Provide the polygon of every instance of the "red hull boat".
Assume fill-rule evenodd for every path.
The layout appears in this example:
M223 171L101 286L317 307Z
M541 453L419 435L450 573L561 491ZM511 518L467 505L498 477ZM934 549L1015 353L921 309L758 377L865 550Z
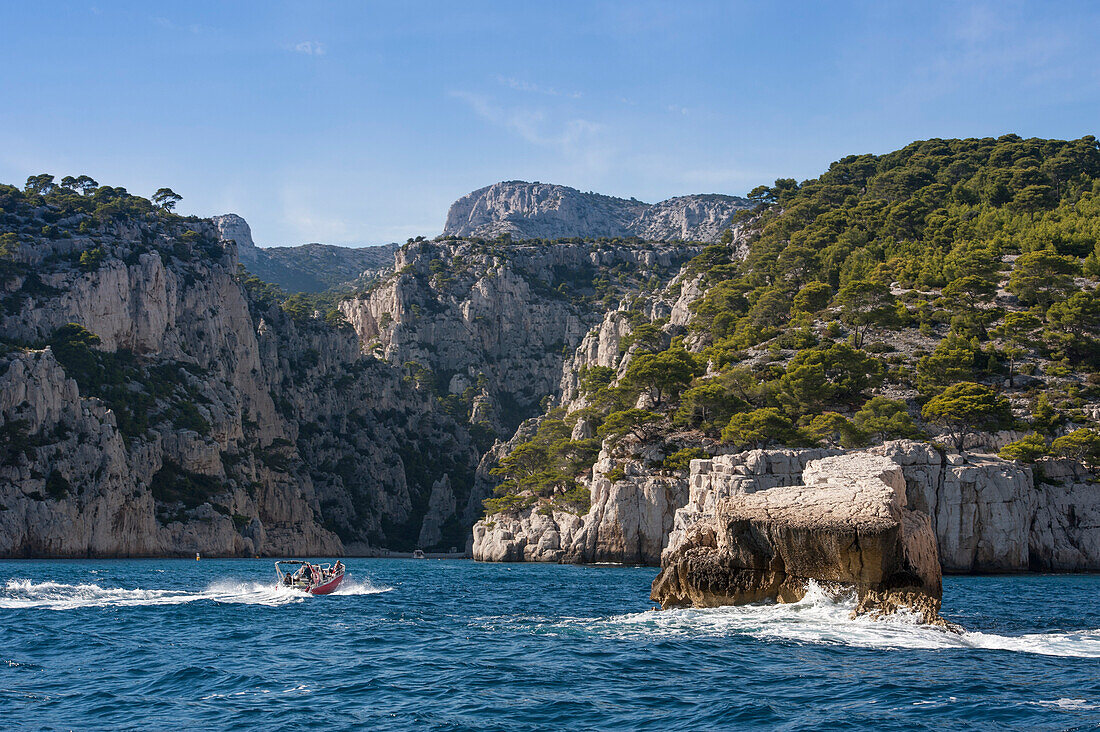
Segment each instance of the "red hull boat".
M295 560L275 562L276 573L278 585L302 591L315 595L325 595L334 592L342 581L345 573L345 567L339 560L332 565L312 564L308 562Z

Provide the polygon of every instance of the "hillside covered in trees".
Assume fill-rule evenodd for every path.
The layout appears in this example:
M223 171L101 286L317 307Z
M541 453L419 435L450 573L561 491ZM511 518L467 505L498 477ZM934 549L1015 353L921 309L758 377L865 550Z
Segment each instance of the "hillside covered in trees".
M673 284L657 296L640 296L607 317L627 330L616 363L599 365L579 354L574 363L578 391L514 443L495 471L501 483L486 505L488 515L540 504L549 510L570 502L582 514L588 505L588 473L601 450L624 459L646 454L655 471L684 471L691 457L775 445L857 447L906 436L958 448L974 445L1028 462L1055 455L1100 464L1100 293L1100 150L1093 136L1071 141L1006 137L916 142L891 154L846 156L814 180L781 179L750 192L755 208L741 212L732 231L689 263ZM689 303L690 317L673 323L660 302ZM622 478L614 467L603 477Z

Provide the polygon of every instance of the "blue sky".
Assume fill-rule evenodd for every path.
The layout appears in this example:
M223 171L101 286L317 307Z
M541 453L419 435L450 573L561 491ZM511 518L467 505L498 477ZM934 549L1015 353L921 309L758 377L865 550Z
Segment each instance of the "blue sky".
M1005 134L1066 138L1100 133L1100 4L1087 2L894 3L882 2L414 2L41 2L0 4L0 181L20 184L30 173L80 174L145 195L164 185L184 196L180 211L202 215L233 211L247 218L260 245L381 243L440 232L450 202L471 190L504 179L540 180L650 201L696 192L741 193L778 177L812 178L843 154L894 150L915 139Z

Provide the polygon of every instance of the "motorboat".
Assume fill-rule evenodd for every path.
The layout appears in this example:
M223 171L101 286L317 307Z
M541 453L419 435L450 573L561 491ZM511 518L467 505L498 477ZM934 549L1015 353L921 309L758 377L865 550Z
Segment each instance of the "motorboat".
M426 559L425 553L421 549L417 549L413 552L412 557L414 559Z
M345 567L342 562L338 560L333 564L313 564L305 561L295 560L284 560L275 563L277 585L317 595L331 594L340 585L345 573Z

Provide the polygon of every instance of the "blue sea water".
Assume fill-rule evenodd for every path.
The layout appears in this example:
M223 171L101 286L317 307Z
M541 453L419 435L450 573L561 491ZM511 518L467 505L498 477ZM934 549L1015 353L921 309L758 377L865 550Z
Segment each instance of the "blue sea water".
M1100 729L1100 576L946 577L944 615L968 629L959 635L896 618L887 621L849 620L850 598L831 598L814 587L800 604L649 612L653 568L482 564L464 561L350 559L345 584L335 596L310 597L274 588L271 562L259 560L0 561L0 729L355 729L522 730L541 729Z

